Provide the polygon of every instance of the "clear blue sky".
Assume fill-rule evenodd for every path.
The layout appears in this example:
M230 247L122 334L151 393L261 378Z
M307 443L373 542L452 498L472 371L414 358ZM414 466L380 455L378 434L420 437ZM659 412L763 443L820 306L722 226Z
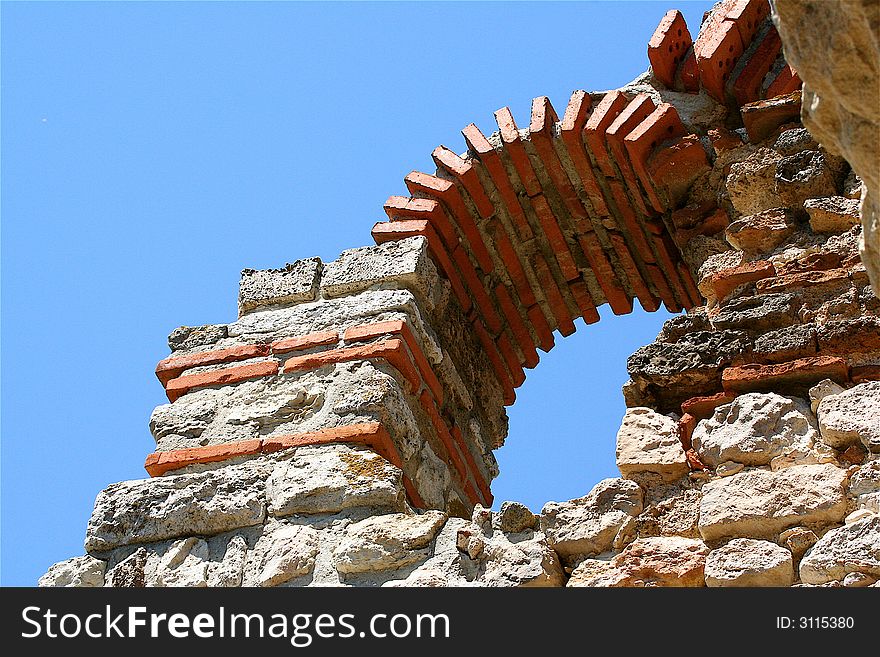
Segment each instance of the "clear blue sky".
M561 114L572 89L600 90L622 85L647 68L646 43L667 8L683 9L693 32L710 2L364 4L2 3L2 581L6 585L32 585L52 562L82 554L84 531L97 493L111 482L144 477L143 460L154 445L147 426L151 409L165 400L152 369L168 352L165 336L176 326L233 321L240 269L273 267L315 254L329 262L343 249L371 243L369 233L388 195L405 193L402 177L413 168L433 172L430 153L440 143L463 152L460 129L473 120L487 134L494 130L493 111L508 104L521 125L527 124L531 97L547 94ZM518 499L538 511L546 500L583 496L602 477L615 476L613 439L624 411L621 393L627 354L654 338L666 314L636 314L604 320L558 342L518 392L507 445L496 453L503 473L493 486L497 500Z

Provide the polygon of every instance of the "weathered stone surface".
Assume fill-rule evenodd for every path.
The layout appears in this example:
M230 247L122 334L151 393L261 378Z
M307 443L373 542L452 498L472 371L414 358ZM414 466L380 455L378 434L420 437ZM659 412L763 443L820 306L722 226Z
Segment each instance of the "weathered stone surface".
M428 511L421 515L410 515L399 513L371 517L350 526L344 538L334 550L333 557L336 568L340 573L349 574L396 569L422 561L429 556L428 546L447 518L446 514L438 511Z
M838 394L824 397L818 405L817 415L819 420L819 429L824 443L836 448L844 448L859 441L871 452L880 452L880 382L865 382Z
M538 523L538 517L533 514L530 509L521 503L513 501L506 501L502 503L499 513L494 515L493 522L497 517L498 523L498 528L503 532L512 533L516 533L535 528Z
M162 556L157 565L154 579L148 585L164 587L207 587L208 581L209 551L207 541L194 537L178 540L170 546Z
M841 521L846 513L843 485L846 479L845 471L830 464L815 465L798 465L773 472L762 470L748 470L735 475L708 482L704 487L700 508L699 531L704 540L709 541L730 537L774 538L784 529L793 525L806 523L827 524Z
M796 212L788 208L773 208L751 215L742 217L730 223L725 231L725 239L735 248L742 251L756 254L771 251L784 241L795 231L798 221L798 216Z
M782 158L777 164L775 175L775 190L784 205L791 207L802 207L807 199L830 196L836 194L834 175L824 154L818 151L803 151L803 152Z
M842 386L829 379L824 379L809 389L808 395L810 403L811 411L815 414L822 399L827 396L839 394L845 390Z
M677 315L665 321L661 330L656 341L673 343L685 336L693 332L711 330L707 315L705 308L698 307L688 312L687 314Z
M775 394L749 393L736 397L731 403L718 407L712 417L699 422L692 436L692 443L702 461L713 468L725 461L733 461L749 465L764 465L794 447L809 448L818 436L815 427L815 422L805 404L796 399Z
M794 580L794 573L792 561L792 553L787 549L768 541L740 538L732 540L723 546L711 551L706 559L705 570L706 585L710 587L773 587L790 586Z
M326 445L297 448L290 459L278 463L266 483L266 495L269 513L278 517L295 514L335 513L354 506L383 508L402 511L405 505L404 491L399 469L369 449L342 445Z
M880 461L872 461L861 466L851 473L847 494L852 506L857 509L868 509L880 515Z
M773 145L773 149L781 154L786 156L795 154L805 150L815 150L818 146L812 135L804 128L793 128L781 131Z
M780 0L774 3L773 19L784 42L786 58L797 70L804 82L802 116L805 127L827 148L845 157L865 183L866 189L862 199L862 220L864 229L863 258L871 277L875 292L880 294L880 162L880 151L875 147L880 141L880 106L876 101L876 85L880 55L876 34L880 9L874 0L859 0L843 3L802 0Z
M316 300L322 265L320 258L309 258L286 264L285 268L264 270L243 269L241 276L239 291L239 315L263 306L281 304L290 304Z
M482 548L476 557L477 573L475 580L482 586L495 587L521 586L526 587L559 587L564 585L565 577L562 566L556 553L550 549L541 533L528 530L518 534L506 534L502 532L496 532L481 538Z
M427 239L423 237L413 237L405 239L387 242L379 245L363 247L343 251L336 260L325 265L321 283L321 290L326 296L335 297L360 292L378 284L394 285L407 288L417 293L426 300L432 300L438 281L436 269L428 254Z
M316 556L319 550L319 534L313 527L282 522L268 524L253 549L248 555L244 573L244 586L276 586L295 578L307 575L314 569Z
M776 363L816 355L816 327L812 324L801 324L770 331L757 337L754 342L753 350L747 357L758 362Z
M96 559L88 555L69 559L52 565L48 570L38 581L38 587L101 587L104 583L104 576L106 565L105 561Z
M799 323L798 312L802 304L801 298L793 293L779 293L754 296L733 300L720 309L717 314L710 318L713 325L716 329L746 329L751 331L762 332Z
M168 342L169 348L173 351L186 350L201 346L211 345L227 337L227 325L222 324L218 325L206 325L194 327L184 326L174 329L168 337Z
M140 547L126 558L118 563L105 574L105 586L114 587L124 587L128 588L137 587L146 587L146 582L145 569L148 558L148 553L145 548Z
M222 557L219 562L212 563L209 567L208 576L208 587L237 587L242 585L244 568L248 552L247 543L244 537L240 535L234 535L227 543Z
M635 520L634 535L641 538L655 535L668 536L674 535L699 539L698 522L701 493L699 489L683 488L678 484L663 484L650 486L645 493L644 510Z
M689 469L678 434L678 423L671 418L644 407L628 408L617 435L616 456L617 464L623 477L639 472L651 472L659 474L665 481L672 481L686 474Z
M779 199L775 190L775 183L776 165L783 158L779 153L767 148L760 148L743 161L732 164L725 182L731 201L736 211L743 215L752 215L765 210L780 206Z
M587 496L564 502L549 502L543 507L540 524L549 544L564 561L579 555L598 554L610 549L618 532L627 520L638 515L643 509L643 492L639 485L629 480L608 478L597 483Z
M785 530L779 535L779 542L788 548L794 559L798 559L811 547L818 541L818 537L813 531L803 527L796 527Z
M817 328L817 341L820 352L841 353L876 352L880 351L880 317L867 315L850 319L842 319L826 322Z
M638 539L609 561L598 559L586 559L575 568L567 585L571 587L700 587L704 585L704 564L709 550L701 540L670 536Z
M817 233L824 233L839 234L847 231L859 223L860 218L859 211L859 201L839 196L833 196L824 198L811 198L805 201L804 206L810 218L809 222L813 231Z
M265 517L263 482L268 473L264 461L253 461L242 465L232 465L200 473L176 475L146 480L127 481L113 484L99 494L88 526L85 547L88 552L101 552L123 545L150 542L190 535L206 536L261 523Z
M822 584L826 582L843 579L848 573L857 572L880 577L880 516L874 514L870 517L829 531L806 553L801 561L799 570L801 581L810 584Z

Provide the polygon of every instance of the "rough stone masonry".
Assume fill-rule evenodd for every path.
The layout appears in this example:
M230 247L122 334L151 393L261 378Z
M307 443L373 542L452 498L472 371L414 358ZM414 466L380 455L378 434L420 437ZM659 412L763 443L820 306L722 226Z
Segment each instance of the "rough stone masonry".
M678 10L665 14L648 45L649 71L621 89L603 93L574 92L560 116L545 96L534 100L528 126L518 127L507 107L495 113L499 131L485 136L472 123L463 130L467 153L437 147L434 174L411 172L404 181L410 195L389 197L372 245L346 251L334 262L304 259L278 269L242 272L237 319L229 324L178 328L168 338L172 353L155 370L169 397L149 418L157 449L145 459L150 478L113 484L99 494L86 532L85 555L55 564L39 583L48 586L879 586L880 563L880 304L868 276L879 267L876 226L860 224L876 199L876 144L848 138L854 125L840 110L824 123L816 99L859 113L858 134L876 131L877 114L859 110L838 71L810 66L804 44L822 42L823 61L852 58L846 39L826 38L837 30L872 29L841 3L846 18L805 29L785 12L818 12L825 3L780 0L777 17L766 0L724 0L706 15L694 39ZM516 389L558 338L573 333L575 317L593 324L603 303L619 315L630 313L635 299L647 310L688 311L667 322L657 339L628 358L627 409L616 439L620 477L601 480L580 499L548 503L539 515L513 501L492 512L491 482L499 471L492 452L503 443ZM864 84L878 88L876 38L872 74ZM784 56L792 47L797 53L797 71Z

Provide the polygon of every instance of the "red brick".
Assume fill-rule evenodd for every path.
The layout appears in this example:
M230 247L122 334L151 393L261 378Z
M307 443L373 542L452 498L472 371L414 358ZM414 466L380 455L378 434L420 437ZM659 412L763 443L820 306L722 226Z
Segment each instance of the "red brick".
M645 204L634 172L627 155L627 149L624 145L624 140L653 113L656 107L648 94L639 93L616 118L606 131L606 142L612 156L616 162L625 183L630 190L634 206L641 214L648 214L648 210Z
M692 45L685 55L679 70L678 76L681 81L681 88L685 91L691 93L698 93L700 89L700 72Z
M773 65L781 49L782 44L776 28L772 26L762 39L760 44L752 54L747 63L733 82L733 94L740 106L749 102L757 101L761 98L762 85L764 78Z
M269 355L269 346L264 344L254 344L233 347L225 349L203 352L182 356L166 358L158 363L155 371L157 377L163 385L172 379L177 377L186 370L196 367L239 361Z
M760 260L721 270L712 275L711 282L712 287L718 300L722 300L737 287L743 284L775 276L775 268L772 262Z
M435 231L426 220L410 220L397 222L380 222L375 224L371 232L374 241L378 244L419 235L426 237L428 241L429 250L433 258L447 278L464 312L468 311L472 305L471 299L464 287L459 275Z
M684 262L680 260L676 262L676 268L680 278L684 285L691 303L686 307L689 308L697 306L705 305L705 302L688 267Z
M797 91L765 100L745 104L740 110L744 126L751 142L756 143L762 141L774 133L780 126L793 121L799 121L801 106L801 91Z
M776 272L778 276L806 272L814 272L831 270L840 267L841 263L841 256L833 252L816 252L807 255L798 259L787 262L777 267Z
M244 381L278 374L278 361L271 360L195 374L184 375L169 381L166 385L166 394L169 400L173 402L183 395L195 389L216 386L230 385Z
M526 379L520 359L515 350L506 333L502 331L495 339L495 343L505 362L514 387L519 387Z
M660 302L648 288L632 256L623 236L616 233L608 233L621 265L625 272L632 288L643 309L649 312L655 311L660 307Z
M524 357L524 365L528 368L533 368L539 363L539 357L527 327L506 288L502 283L495 287L495 295L510 328Z
M519 257L508 237L503 226L495 223L493 234L495 245L513 283L522 305L528 307L536 303L535 297Z
M542 190L521 140L515 121L509 108L505 107L495 112L495 116L505 149L523 185L527 195L532 196L538 193Z
M153 453L148 456L145 465L145 469L151 477L161 476L167 472L195 464L218 462L241 456L260 454L262 440L256 439L210 446L191 448Z
M436 200L421 198L409 198L401 196L390 196L384 204L384 210L391 221L397 221L413 219L420 220L427 220L434 228L449 249L453 248L458 244L459 238L450 219Z
M725 19L734 22L740 34L742 42L745 48L751 43L759 26L770 13L770 6L768 0L735 0L727 11Z
M480 492L483 499L483 504L486 508L490 508L493 502L493 497L488 484L482 476L481 473L474 460L470 450L467 446L461 432L457 426L451 427L451 433L454 439L460 448L473 478Z
M686 286L679 276L679 268L675 265L681 261L675 260L675 261L665 240L661 237L654 239L654 244L656 251L659 264L676 297L679 301L682 307L691 307L698 304L691 303L691 298Z
M722 373L722 386L727 392L776 391L779 387L796 385L802 387L810 385L823 379L828 378L840 383L848 381L848 369L846 361L842 358L827 356L816 356L773 365L748 364L743 366L726 368Z
M682 247L691 239L697 235L711 236L723 231L728 225L730 221L730 217L724 209L718 209L707 217L701 219L691 227L687 229L676 230L674 236L676 243ZM673 221L675 216L673 212Z
M472 199L480 215L484 218L488 218L494 214L494 207L484 190L477 174L472 165L444 146L438 146L432 153L432 157L437 166L445 169L459 180Z
M556 323L556 327L563 336L568 336L576 331L563 297L552 274L543 257L539 254L534 255L533 266Z
M378 422L370 422L343 426L327 428L311 432L292 435L275 436L263 439L261 453L272 453L293 447L341 442L348 443L362 444L372 449L398 468L402 468L402 462L398 452L384 426Z
M726 152L743 146L744 142L741 136L737 133L731 132L723 127L709 129L708 134L712 147L715 152L716 156Z
M851 369L850 375L852 382L856 384L871 381L880 381L880 365L863 365L861 366L853 366Z
M689 414L685 414L679 419L678 428L679 438L685 451L692 449L692 435L697 423L697 418Z
M586 208L582 203L572 181L563 167L558 154L555 149L553 134L555 124L559 121L556 113L547 97L543 96L533 99L530 129L530 140L534 148L544 165L545 170L577 227L585 229L593 227L589 222L589 216Z
M282 369L285 374L300 371L314 370L328 365L359 360L384 359L401 374L410 386L412 393L417 393L421 386L421 378L416 368L412 362L401 339L391 339L361 346L340 348L317 353L293 357L285 361Z
M527 315L538 337L538 347L546 353L550 351L554 345L554 338L550 327L547 321L543 311L539 305L534 305L527 309Z
M682 308L679 304L665 276L663 271L658 265L652 264L646 264L646 268L653 283L659 295L668 311L674 313L680 312Z
M683 414L689 414L698 419L704 419L712 416L717 407L731 402L735 399L736 395L732 393L724 392L720 392L710 396L702 396L690 398L681 404L681 409Z
M404 474L402 477L402 482L407 496L412 506L418 509L428 509L427 505L418 493L418 492L410 478Z
M639 257L646 263L654 262L655 258L648 243L642 226L634 210L630 204L622 183L615 179L608 179L608 185L612 192L619 215Z
M794 288L804 288L827 284L842 284L848 281L849 271L845 269L834 269L832 270L795 273L763 280L756 282L756 289L762 293L778 292Z
M554 254L559 267L565 280L573 280L580 275L572 255L551 208L541 193L530 199L543 231L544 236Z
M654 153L649 159L647 167L647 175L653 182L654 189L661 198L665 197L670 206L674 207L683 202L692 184L701 176L710 170L704 147L696 135L688 135Z
M694 50L700 74L701 83L708 93L719 102L725 103L725 86L730 74L744 50L742 39L735 23L731 21L719 21L704 25L694 45Z
M434 429L449 455L450 464L453 465L460 481L465 482L468 478L466 465L456 446L446 423L440 414L433 399L427 391L423 391L419 399L422 406L428 415Z
M339 339L338 331L322 331L297 337L282 339L270 344L272 354L279 354L294 351L298 351L337 343Z
M483 318L487 327L495 334L501 329L502 323L492 301L464 249L460 246L455 251L452 256L473 299L476 307Z
M586 194L596 213L601 216L608 216L609 212L585 148L582 136L583 129L589 117L589 112L591 105L591 99L585 91L578 90L573 92L568 105L560 127L560 135Z
M485 328L479 320L480 319L476 319L471 323L479 341L483 347L492 367L498 381L502 388L503 396L503 403L508 406L513 404L515 400L515 393L512 379L504 364L503 359L494 343Z
M685 453L687 463L691 471L707 471L710 469L704 465L694 449L687 449Z
M600 318L594 302L590 294L586 284L583 280L569 281L569 288L582 317L587 325L598 322Z
M443 403L443 389L423 351L418 341L407 323L401 320L388 321L351 327L344 332L344 340L348 342L361 341L387 335L400 335L409 349L410 354L424 381L439 403Z
M692 44L692 40L683 15L677 10L670 10L663 18L655 31L648 44L648 57L655 77L667 87L671 89L675 88L675 78L680 62Z
M802 82L797 73L788 63L770 84L764 94L765 98L770 99L780 95L788 94L801 89Z
M506 170L500 156L486 138L473 123L461 131L470 150L474 151L488 173L490 178L498 191L520 239L524 241L532 239L534 235L519 201L518 197L511 184Z
M632 303L600 244L598 238L594 232L578 235L578 241L587 259L601 289L613 312L618 315L627 314L632 311Z
M605 132L627 105L628 101L622 92L614 90L605 95L595 108L584 128L582 134L588 148L592 153L600 170L605 176L614 177L616 174L605 144Z
M661 212L666 209L666 204L660 200L653 188L653 180L647 169L647 163L650 156L663 142L683 136L687 133L674 107L666 102L655 109L626 135L624 141L626 149L635 171L642 183L654 209Z

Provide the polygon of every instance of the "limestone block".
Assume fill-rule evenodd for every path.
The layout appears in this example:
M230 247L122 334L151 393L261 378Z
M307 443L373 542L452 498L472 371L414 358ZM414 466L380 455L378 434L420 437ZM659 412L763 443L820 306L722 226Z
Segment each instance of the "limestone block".
M357 506L402 511L406 505L400 470L370 449L339 444L297 448L289 459L278 463L266 483L266 495L269 514L279 517L296 514L336 513L344 509Z
M321 273L321 260L317 258L309 258L286 264L285 268L262 270L246 269L242 271L239 290L239 314L241 315L263 306L299 303L315 300Z
M870 517L829 531L806 553L800 564L800 576L802 581L809 584L819 584L842 579L849 573L857 572L880 577L880 516L873 513Z
M276 586L295 578L307 575L314 569L316 556L319 550L319 535L317 530L310 526L280 522L270 522L266 527L253 549L247 556L243 582L245 586Z
M809 389L808 395L810 403L811 411L815 414L822 399L827 396L839 394L846 389L830 379L824 379Z
M126 481L113 484L98 495L93 512L88 524L85 546L88 552L100 552L124 545L151 542L191 535L207 536L262 523L265 517L263 483L268 473L265 462L261 459L238 465L233 465L198 473L167 476L153 479Z
M704 486L700 509L699 531L704 540L712 541L728 537L775 538L782 530L797 524L829 524L841 521L847 511L843 487L847 472L831 464L814 465L797 465L773 472L764 470L747 470L732 476L710 481Z
M804 207L809 215L809 220L812 230L817 233L823 233L838 234L846 232L859 223L860 219L859 208L859 200L838 196L832 196L824 198L811 198L805 201Z
M818 405L817 414L819 421L819 429L824 443L836 448L844 448L852 444L860 442L871 452L880 452L880 382L872 381L857 385L850 389L834 395L825 396Z
M223 555L219 561L211 564L208 573L208 587L241 587L248 549L246 539L241 535L235 535L227 542Z
M847 491L847 495L853 508L860 509L867 509L880 514L880 461L875 460L859 467L851 474Z
M705 570L706 585L710 587L775 587L790 586L794 581L794 573L792 561L792 553L787 549L769 541L741 538L737 538L710 552L706 559Z
M38 587L103 587L106 562L87 555L69 559L52 565L48 570L38 581Z
M773 149L761 148L742 161L731 164L725 183L730 199L736 211L742 215L752 215L767 209L781 206L775 190L776 165L783 157Z
M197 347L206 347L228 337L227 329L227 325L223 324L217 325L205 325L193 327L184 326L174 329L168 337L168 342L169 348L173 351L177 351L193 349Z
M725 230L725 240L738 250L755 254L767 252L777 247L795 232L798 221L797 213L788 208L773 208L751 215L742 217L730 223Z
M783 531L779 536L779 543L788 548L794 559L800 559L806 551L818 541L818 537L813 531L803 527L795 527Z
M477 557L478 573L476 581L482 586L491 587L560 587L564 585L565 577L562 566L556 553L548 546L544 537L540 532L527 530L521 533L511 534L496 531L489 537L484 538L482 549Z
M790 207L803 207L806 200L814 198L831 196L836 193L834 174L825 155L818 151L804 151L797 154L784 157L777 163L775 175L775 191L782 205Z
M429 556L429 544L446 521L446 514L439 511L428 511L420 515L397 513L371 517L351 525L343 539L333 551L333 560L338 573L351 574L396 569L423 561Z
M764 465L793 447L809 448L818 437L815 421L803 402L773 393L747 393L737 397L730 403L718 407L712 417L699 422L692 435L692 445L705 464L714 467L726 461L732 461L749 465Z
M206 587L208 583L209 550L207 542L195 537L191 537L177 541L171 545L161 557L156 568L155 579L147 582L148 585L164 587Z
M550 547L566 561L580 555L598 554L610 549L618 532L625 523L643 511L643 492L639 485L630 480L609 478L598 482L587 496L565 502L547 502L542 511L540 525Z
M701 540L669 536L637 539L611 560L586 559L573 571L567 586L573 587L704 587L704 568L708 549Z
M617 435L616 454L617 465L624 479L633 473L648 472L659 474L664 481L673 481L685 475L689 469L681 442L678 435L678 423L671 418L646 407L628 408Z
M501 504L499 513L494 515L493 522L497 519L498 528L503 532L510 533L518 533L529 529L533 529L537 526L539 519L523 504L513 501L506 501Z
M409 289L430 302L440 294L440 285L436 268L428 254L427 238L418 236L399 240L386 242L379 245L363 247L343 251L338 259L325 265L321 287L322 293L330 298L361 292L376 285L393 285Z
M801 299L793 293L774 293L740 298L731 301L721 308L717 314L710 319L715 329L725 329L746 330L761 332L788 326L799 323L798 312L802 304Z

